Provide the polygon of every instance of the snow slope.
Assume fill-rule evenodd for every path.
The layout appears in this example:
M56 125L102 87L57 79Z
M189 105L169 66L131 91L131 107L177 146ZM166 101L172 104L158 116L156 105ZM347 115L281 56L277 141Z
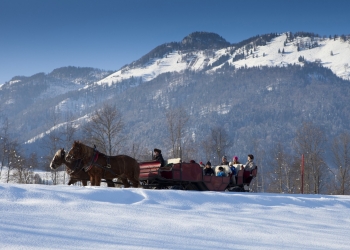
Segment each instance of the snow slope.
M166 190L124 189L100 187L57 186L35 185L0 184L0 249L106 249L114 247L121 249L318 249L349 249L350 221L350 196L345 196L267 194L247 193L209 192Z
M300 56L304 57L306 61L313 62L318 61L325 67L329 68L338 76L344 79L350 79L350 43L342 41L338 38L336 40L327 38L317 38L313 41L308 37L298 38L291 42L289 42L284 46L287 36L285 32L264 46L258 46L256 51L250 54L244 59L233 62L232 60L237 53L242 53L242 48L236 48L236 52L229 56L228 63L236 67L273 66L283 66L294 63L304 65L298 61ZM144 81L150 81L160 74L168 72L180 72L186 69L197 71L205 68L205 66L210 65L219 59L221 55L229 54L230 48L218 50L211 53L204 51L194 51L188 52L174 51L161 58L154 58L141 68L134 68L126 67L99 81L95 84L106 84L110 85L115 84L123 80L132 78L141 79ZM318 47L310 49L303 49L298 51L297 42L302 43L318 42ZM284 53L278 53L278 50L283 51L284 48ZM212 69L213 70L222 66L223 64Z
M289 64L302 64L297 60L300 56L304 57L306 61L314 62L317 60L325 67L330 68L336 75L345 79L350 79L350 56L350 46L349 42L343 42L338 39L334 41L333 39L318 40L319 47L297 51L296 41L287 43L284 48L284 42L288 36L284 34L274 39L271 43L270 43L265 46L259 46L257 51L252 54L254 55L249 55L247 59L236 62L233 65L242 67L246 64L248 67L259 66L283 66ZM306 43L310 38L299 38L299 40L304 40ZM278 53L278 50L283 51L283 48L285 53ZM343 65L348 64L346 68ZM331 54L333 51L333 57ZM265 58L263 55L265 52Z

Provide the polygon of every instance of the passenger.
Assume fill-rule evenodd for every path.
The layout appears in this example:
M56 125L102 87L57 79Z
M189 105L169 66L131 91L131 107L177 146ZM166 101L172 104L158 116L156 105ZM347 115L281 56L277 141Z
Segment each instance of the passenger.
M204 168L206 166L202 163L204 162L201 162L199 163L200 167Z
M223 177L227 175L225 173L223 167L220 166L218 169L219 170L217 174L217 176Z
M196 163L195 160L190 160L190 163Z
M238 160L238 158L239 157L235 156L233 158L233 164L241 164Z
M255 163L253 162L254 156L251 154L249 154L248 157L248 161L245 165L244 170L247 171L252 171L255 167Z
M237 170L235 166L233 165L236 164L240 164L239 160L238 162L238 158L239 157L235 156L234 155L233 160L234 161L230 162L230 166L229 166L231 170L233 175L236 175L237 174Z
M208 161L205 166L204 171L204 175L209 176L211 176L215 174L213 169L211 167L211 163L212 162Z
M229 161L228 163L227 158L225 155L222 157L222 160L221 165L229 165Z
M235 166L232 164L234 164L234 160L233 162L230 162L230 166L229 166L232 173L231 179L230 180L230 184L232 185L236 185L236 180L237 170Z
M234 166L233 165L233 161L232 163L231 161L229 166L231 170L232 174L232 175L236 175L237 173L236 167Z
M162 168L165 164L165 162L161 153L161 150L156 148L154 150L155 156L154 154L153 159L160 162L161 164L160 168L161 166Z

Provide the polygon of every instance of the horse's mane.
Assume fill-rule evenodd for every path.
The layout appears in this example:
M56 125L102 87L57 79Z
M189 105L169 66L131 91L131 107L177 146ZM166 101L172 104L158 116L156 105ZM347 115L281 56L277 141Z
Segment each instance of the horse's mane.
M64 148L59 148L61 149L57 150L52 160L52 161L56 161L54 160L58 158L59 159L63 158L62 157L62 152L63 150L65 156L66 151L65 153Z
M73 145L73 147L75 147L79 145L81 149L81 153L83 157L83 158L88 157L92 157L92 155L95 149L91 147L86 145L79 141L75 141ZM100 151L97 150L100 156L106 156L105 154L100 152Z
M55 156L60 157L61 157L61 153L62 149L60 149L56 152L54 157L57 157Z

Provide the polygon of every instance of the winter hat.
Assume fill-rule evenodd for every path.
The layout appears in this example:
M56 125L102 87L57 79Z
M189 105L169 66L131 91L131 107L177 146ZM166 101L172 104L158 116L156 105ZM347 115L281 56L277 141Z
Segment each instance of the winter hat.
M157 153L161 154L161 150L156 148L155 147L154 152L159 152Z
M200 165L204 165L203 162L200 162Z
M234 156L233 159L233 161L238 161L238 157L236 156Z
M251 154L249 154L248 157L250 157L251 160L255 159L253 158L255 157Z
M223 158L221 159L226 159L227 161L227 156L225 155L221 157Z
M223 167L219 167L218 169L222 171L223 171Z
M211 162L209 161L205 164L211 166Z

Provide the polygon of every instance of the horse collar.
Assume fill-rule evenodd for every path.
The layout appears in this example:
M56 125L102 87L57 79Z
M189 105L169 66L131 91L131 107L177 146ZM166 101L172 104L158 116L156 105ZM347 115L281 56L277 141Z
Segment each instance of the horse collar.
M95 155L94 153L91 161L91 162L88 166L84 167L84 171L87 172L91 169L94 164L98 159L99 153L98 151L94 149Z

